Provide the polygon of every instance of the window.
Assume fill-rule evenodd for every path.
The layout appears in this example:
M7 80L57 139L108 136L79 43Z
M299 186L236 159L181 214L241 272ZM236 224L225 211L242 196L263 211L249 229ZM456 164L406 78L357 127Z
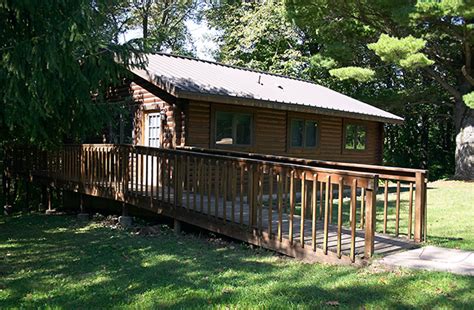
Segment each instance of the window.
M292 119L290 123L290 131L291 139L290 143L291 147L295 147L314 148L318 147L319 143L319 131L318 122L310 120Z
M154 147L159 147L160 145L160 113L152 113L148 114L148 119L147 146Z
M252 116L249 114L236 113L232 112L227 112L217 111L216 114L215 142L218 145L251 145L252 125Z
M365 150L366 146L366 127L362 125L352 124L347 124L345 127L345 149L350 150Z

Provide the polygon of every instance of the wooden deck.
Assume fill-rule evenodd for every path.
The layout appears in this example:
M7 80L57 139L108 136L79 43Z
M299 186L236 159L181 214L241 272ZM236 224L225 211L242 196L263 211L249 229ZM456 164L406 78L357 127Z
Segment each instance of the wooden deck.
M288 255L310 261L346 264L361 264L374 255L385 255L415 247L426 235L426 186L423 171L372 166L341 165L327 162L316 164L290 158L253 156L200 150L174 150L121 145L79 145L65 146L62 150L52 153L25 151L15 156L14 170L18 175L29 176L47 186L115 200L173 218L177 224L183 222ZM410 191L410 196L406 237L401 237L400 216L400 182L406 182ZM397 201L393 207L396 212L394 233L387 231L389 204L387 198L389 180L396 182ZM377 217L377 196L380 175L385 179L383 195L383 234L375 232Z
M244 198L242 204L238 196L233 207L231 202L227 201L225 204L222 198L219 199L219 203L215 204L215 196L211 196L210 201L205 194L201 199L200 195L193 192L189 192L189 206L196 206L195 209L182 207L188 211L206 216L211 215L219 220L245 227L249 227L251 214L249 205ZM406 238L399 238L386 234L376 233L374 240L374 254L382 256L417 247L416 243ZM258 219L257 227L266 233L271 234L273 238L277 238L278 224L278 210L269 210L267 197L266 205L262 209L261 215ZM349 257L351 249L351 229L341 228L342 239L341 244L341 254ZM338 229L336 225L328 224L328 251L337 252ZM355 246L355 255L362 260L364 253L365 242L363 229L356 229ZM316 220L316 250L323 250L324 238L324 224L323 220ZM301 215L293 215L293 242L301 244ZM305 247L312 248L312 220L305 219L303 224L304 230L304 241ZM290 214L282 211L282 239L290 241ZM146 197L147 193L163 191L162 187L149 187L147 191L135 191L131 194ZM184 196L181 202L181 206L185 206L188 202L186 199L188 192L184 191ZM174 201L174 194L171 189L170 198ZM207 208L209 201L210 203L210 213ZM165 188L163 192L167 193L169 189ZM242 219L240 219L241 211L242 206ZM133 187L129 184L129 188ZM272 198L276 201L276 197Z

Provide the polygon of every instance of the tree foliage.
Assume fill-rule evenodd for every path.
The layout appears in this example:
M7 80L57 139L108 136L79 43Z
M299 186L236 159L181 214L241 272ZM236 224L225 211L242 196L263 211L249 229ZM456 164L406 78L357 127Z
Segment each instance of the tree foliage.
M345 80L352 79L356 80L360 82L367 82L373 79L375 72L375 71L367 68L363 68L351 66L347 67L339 68L329 70L330 75L336 77L340 80Z
M131 29L141 29L142 33L142 38L141 38L143 49L150 52L171 52L184 55L193 55L194 51L194 46L189 32L184 21L188 19L198 19L201 5L199 1L181 0L138 0L129 2L130 18L127 25Z
M368 44L368 48L372 50L380 57L382 61L395 64L405 69L411 70L431 65L435 62L431 60L425 55L419 51L426 47L426 40L416 38L410 35L400 39L382 33L378 41L374 43Z
M141 62L139 54L135 52L133 42L123 45L116 44L113 31L109 29L110 15L110 5L115 5L116 1L108 0L99 1L75 0L54 1L50 0L36 1L21 0L9 1L2 0L0 4L0 102L0 132L2 144L32 144L44 147L60 143L66 138L73 139L80 139L103 128L110 115L110 107L104 103L109 85L118 84L124 73L123 66Z
M387 126L386 134L385 163L395 165L430 168L435 172L430 175L436 177L454 174L455 134L468 123L469 112L461 99L473 88L466 81L471 75L471 66L467 59L472 48L472 7L465 1L378 1L360 0L356 1L334 0L287 0L283 2L248 3L237 1L215 7L210 15L213 26L222 31L218 58L222 61L294 76L309 79L400 115L406 120L402 126Z

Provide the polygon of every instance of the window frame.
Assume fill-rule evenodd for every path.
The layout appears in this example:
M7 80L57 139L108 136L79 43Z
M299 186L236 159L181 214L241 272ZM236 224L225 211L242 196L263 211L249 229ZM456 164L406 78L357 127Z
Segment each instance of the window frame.
M255 119L253 111L245 108L239 109L232 107L223 107L219 106L215 107L213 105L212 110L212 124L210 133L211 135L211 143L212 147L217 148L230 148L243 149L247 150L253 147L255 142ZM217 130L217 114L218 112L237 114L250 116L250 144L217 144L216 138ZM233 134L233 140L235 140L236 136L234 120L234 115L233 117L232 122Z
M321 141L321 122L319 118L312 117L292 116L288 116L288 137L287 141L289 150L301 150L316 151L320 149ZM292 121L303 121L303 125L304 129L302 140L303 144L302 146L292 146ZM316 146L306 146L306 122L315 122L318 127L316 134Z
M367 124L361 121L354 121L352 120L348 121L344 120L343 125L342 148L343 152L349 152L349 153L353 152L362 153L367 151L368 147L368 128ZM350 125L361 127L363 127L365 131L364 148L365 149L355 149L357 148L352 149L346 148L347 136L347 127Z

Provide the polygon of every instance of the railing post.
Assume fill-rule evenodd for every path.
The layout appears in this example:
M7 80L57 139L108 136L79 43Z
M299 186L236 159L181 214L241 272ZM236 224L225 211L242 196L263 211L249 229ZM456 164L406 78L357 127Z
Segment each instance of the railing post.
M425 221L425 215L426 201L425 192L426 194L425 187L426 187L425 182L425 174L422 172L416 172L415 183L416 188L415 197L415 216L414 239L415 242L422 242L423 240Z
M128 190L129 176L131 169L130 165L134 164L129 160L130 149L126 146L122 146L121 144L119 153L123 154L122 155L120 169L122 170L118 173L120 173L122 181L122 193L123 201L125 202L127 201L126 196L126 194Z
M378 175L373 180L373 187L371 188L368 187L366 190L366 196L365 233L365 252L364 254L365 258L370 258L374 253L374 242L376 223L376 207L377 209L376 200L376 196L378 188Z
M250 190L248 194L249 194L249 206L250 222L249 224L250 228L251 228L256 225L257 221L257 203L258 181L258 175L256 172L256 165L252 164L250 167L250 179L249 177L250 184L249 188Z

